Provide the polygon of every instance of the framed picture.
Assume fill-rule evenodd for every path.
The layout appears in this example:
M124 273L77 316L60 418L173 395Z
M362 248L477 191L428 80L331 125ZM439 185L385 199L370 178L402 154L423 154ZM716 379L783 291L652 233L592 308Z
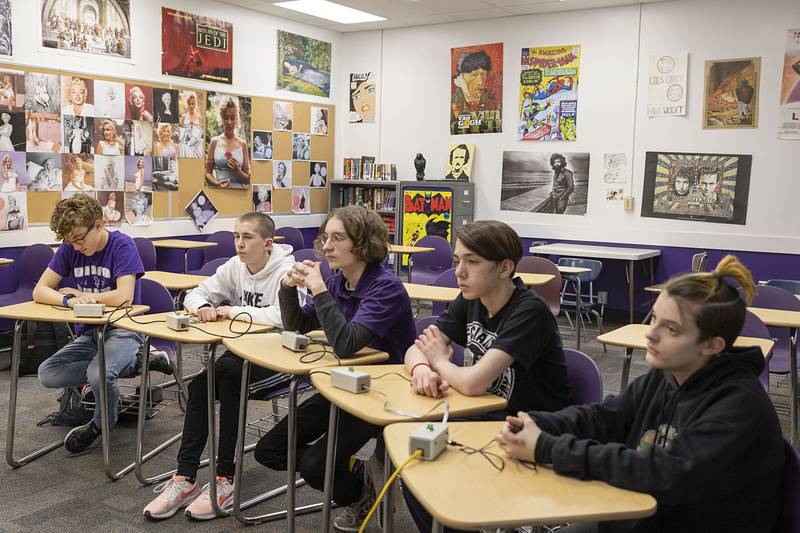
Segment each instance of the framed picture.
M703 129L750 128L757 128L758 112L760 57L738 59L705 61L705 82L703 124Z

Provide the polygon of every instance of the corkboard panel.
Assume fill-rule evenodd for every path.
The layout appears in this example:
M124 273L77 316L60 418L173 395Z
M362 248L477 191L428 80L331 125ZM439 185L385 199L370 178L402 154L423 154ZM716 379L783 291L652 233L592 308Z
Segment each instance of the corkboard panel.
M333 169L332 167L334 146L333 140L330 136L311 135L311 160L316 161L328 161L328 175L327 179L331 179L333 175Z
M49 223L55 205L61 198L61 192L32 192L27 194L28 219L29 223Z
M251 167L251 183L260 184L272 184L273 166L272 161L254 161Z
M307 104L305 103L301 104L296 102L294 103L293 118L293 132L310 133L310 108L312 104ZM315 104L314 107L322 107Z
M179 219L185 217L185 208L196 194L203 188L204 178L205 159L179 159L179 190L171 192L172 204L172 219Z
M251 112L251 130L272 131L273 127L273 99L256 97L252 99Z
M273 214L287 213L291 213L291 189L273 189L272 202Z
M292 160L292 132L288 131L273 131L273 160Z
M153 212L152 214L155 219L164 219L169 218L169 192L159 191L155 191L153 194Z
M312 213L328 213L328 205L329 197L327 188L311 188L311 200L310 209Z
M310 164L308 161L292 161L292 182L293 186L308 186L310 181L310 172L309 168Z

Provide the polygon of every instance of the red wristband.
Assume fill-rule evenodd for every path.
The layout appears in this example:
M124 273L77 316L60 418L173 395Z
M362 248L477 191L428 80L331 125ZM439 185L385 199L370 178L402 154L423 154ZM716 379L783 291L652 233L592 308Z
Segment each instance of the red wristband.
M413 377L413 373L416 368L421 365L427 366L428 368L432 370L432 369L431 365L427 362L419 362L412 366L411 370L410 370L409 374Z

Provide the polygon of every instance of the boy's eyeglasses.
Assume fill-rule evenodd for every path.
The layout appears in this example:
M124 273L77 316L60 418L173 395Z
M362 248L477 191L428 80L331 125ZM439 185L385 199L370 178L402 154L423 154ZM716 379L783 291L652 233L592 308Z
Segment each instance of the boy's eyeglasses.
M318 239L321 245L323 245L327 243L329 239L335 244L341 243L347 240L347 235L342 233L333 233L329 235L324 233L318 235Z
M80 237L71 241L64 241L66 245L67 244L73 246L81 246L85 243L85 239L88 235L94 228L94 226L92 226Z

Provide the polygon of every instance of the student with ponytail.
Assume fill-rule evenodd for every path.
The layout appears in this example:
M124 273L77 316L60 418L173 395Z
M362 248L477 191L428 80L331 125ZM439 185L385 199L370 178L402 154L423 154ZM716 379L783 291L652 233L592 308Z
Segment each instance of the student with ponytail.
M781 483L784 459L783 440L776 413L758 378L766 363L760 349L732 347L744 324L746 306L756 292L750 272L733 256L726 256L713 272L687 274L670 280L656 301L647 339L646 361L654 368L631 384L620 396L612 396L597 404L569 407L554 413L537 411L509 418L496 439L511 457L551 465L556 472L580 478L602 480L617 487L649 493L657 499L658 509L654 516L638 521L574 525L559 531L580 532L603 531L759 532L772 531L779 513Z

